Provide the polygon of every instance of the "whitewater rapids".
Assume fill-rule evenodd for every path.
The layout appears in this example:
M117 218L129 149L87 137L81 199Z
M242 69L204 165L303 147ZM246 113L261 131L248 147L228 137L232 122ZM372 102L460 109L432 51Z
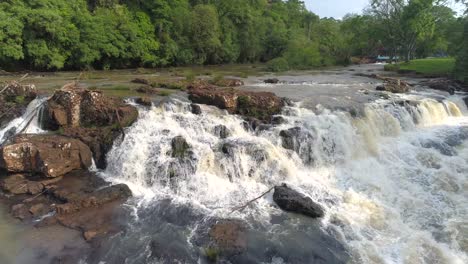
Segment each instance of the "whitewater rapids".
M203 115L192 115L189 103L176 101L155 106L148 110L140 109L140 118L126 133L125 139L115 144L108 156L108 169L101 174L109 180L128 184L136 196L135 222L139 222L140 212L158 201L170 199L173 203L186 206L204 216L223 218L240 218L261 225L269 232L291 232L295 224L288 227L271 224L280 210L273 206L271 195L259 200L241 212L231 212L234 208L257 196L275 185L286 183L308 195L326 207L326 216L321 222L321 228L341 242L346 248L352 263L468 263L468 228L467 201L468 181L468 111L461 97L454 96L439 100L424 98L417 95L406 95L395 101L383 100L368 104L363 112L354 117L346 112L319 109L314 111L302 107L300 103L284 109L282 116L286 122L280 125L253 131L246 129L241 118L211 107L203 106ZM280 131L297 127L310 136L298 137L301 147L295 153L282 147ZM177 136L183 136L191 147L189 157L181 160L171 157L171 140ZM269 263L295 263L282 255L270 257ZM216 131L221 124L229 130L229 137L221 139ZM127 263L135 263L148 253L144 250ZM193 233L183 234L190 246Z

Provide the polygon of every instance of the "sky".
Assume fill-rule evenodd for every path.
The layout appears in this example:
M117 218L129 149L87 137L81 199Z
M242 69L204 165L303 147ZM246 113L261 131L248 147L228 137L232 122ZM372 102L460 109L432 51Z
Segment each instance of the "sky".
M321 17L328 17L341 18L345 15L349 13L361 13L362 9L369 5L369 0L304 0L308 9L312 11Z
M308 9L312 11L321 17L333 17L339 19L343 17L349 13L361 13L364 8L369 6L370 0L304 0ZM460 4L456 5L452 3L451 7L460 12L458 13L462 15L464 9Z

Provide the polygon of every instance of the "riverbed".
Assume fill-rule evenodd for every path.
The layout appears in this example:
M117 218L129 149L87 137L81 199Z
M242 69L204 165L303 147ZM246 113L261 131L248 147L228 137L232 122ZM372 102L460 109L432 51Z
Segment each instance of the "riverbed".
M246 129L241 118L209 106L202 106L203 115L195 115L190 110L190 103L181 91L150 108L140 107L140 119L125 131L125 140L116 143L107 157L108 167L99 174L108 181L128 184L135 196L125 204L126 213L116 219L127 228L99 244L89 256L83 254L80 260L90 263L206 263L206 229L218 219L236 219L248 224L248 245L242 253L232 256L219 256L221 263L437 263L468 263L468 246L466 201L468 189L468 111L461 93L453 95L418 85L421 79L406 79L416 86L408 94L390 94L374 91L380 81L356 75L360 73L382 73L383 65L363 65L344 68L243 77L245 90L269 91L293 100L292 104L284 108L280 124L253 131ZM274 205L270 194L239 211L233 210L274 186L284 182L321 204L326 210L326 217L317 220L286 213ZM15 232L21 228L18 222L3 220L2 244L12 240L35 252L40 247ZM176 136L183 136L191 147L191 157L180 162L169 155L171 141ZM298 147L294 152L283 147L281 133L291 129L299 132L294 139ZM20 257L11 263L22 263L21 258L31 254L11 249L5 258L14 259L13 251ZM77 242L77 248L84 248L82 240L69 234L61 239ZM215 128L223 125L230 135L221 139L216 133ZM281 81L277 84L265 84L262 80L274 77ZM59 254L52 243L48 256ZM133 78L130 72L121 82L128 83ZM41 241L49 241L57 233L47 232L52 235ZM150 78L152 73L138 76ZM39 87L50 87L40 82Z

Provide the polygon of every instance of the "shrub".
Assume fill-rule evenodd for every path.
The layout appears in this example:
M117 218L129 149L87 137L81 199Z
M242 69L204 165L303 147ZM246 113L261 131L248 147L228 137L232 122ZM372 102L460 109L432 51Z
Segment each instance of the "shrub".
M276 58L272 60L270 60L267 64L267 68L269 71L276 72L286 71L289 70L289 64L287 60L285 58L281 57L280 58Z
M195 81L196 77L196 74L190 71L191 72L187 72L185 75L185 78L187 82L191 82Z
M384 66L384 70L387 71L398 71L400 68L401 67L397 64L387 64Z

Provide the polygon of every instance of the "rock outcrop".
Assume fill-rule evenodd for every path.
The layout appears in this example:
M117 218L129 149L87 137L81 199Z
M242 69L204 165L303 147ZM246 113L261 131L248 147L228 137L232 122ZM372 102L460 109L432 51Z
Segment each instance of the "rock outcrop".
M383 85L378 86L375 90L382 91L387 91L393 93L406 93L410 90L410 85L406 82L399 79L387 78L385 78Z
M11 81L13 82L8 83L3 87L0 86L0 128L5 126L12 120L16 118L21 116L25 111L28 105L32 100L36 98L37 94L37 90L34 84L30 84L24 85L16 81Z
M276 186L274 189L273 199L278 206L283 210L294 213L300 214L314 218L324 217L324 209L310 198L288 187L288 186L284 184L281 186Z
M284 100L276 96L275 94L267 92L256 92L242 91L231 88L219 88L207 87L205 88L198 88L190 89L189 94L189 98L192 102L200 104L212 105L225 110L232 114L238 114L247 117L255 118L264 121L269 122L272 116L280 113L282 108L285 104Z
M10 172L19 173L23 172L28 173L40 173L47 177L56 177L61 176L73 170L86 169L92 165L92 154L89 148L79 140L55 135L20 135L12 139L10 143L0 149L0 167Z
M316 136L309 131L307 131L299 127L294 127L280 132L280 136L282 140L282 144L283 148L291 150L297 153L302 160L306 164L312 164L314 161L314 157L313 159L315 140Z
M115 98L104 96L102 92L83 89L72 83L55 92L53 96L48 100L44 118L44 125L47 129L55 131L60 129L63 135L79 139L89 146L93 154L97 167L102 169L106 167L105 155L111 148L114 140L123 133L123 128L132 124L138 117L138 110L133 106L125 104L122 100Z

